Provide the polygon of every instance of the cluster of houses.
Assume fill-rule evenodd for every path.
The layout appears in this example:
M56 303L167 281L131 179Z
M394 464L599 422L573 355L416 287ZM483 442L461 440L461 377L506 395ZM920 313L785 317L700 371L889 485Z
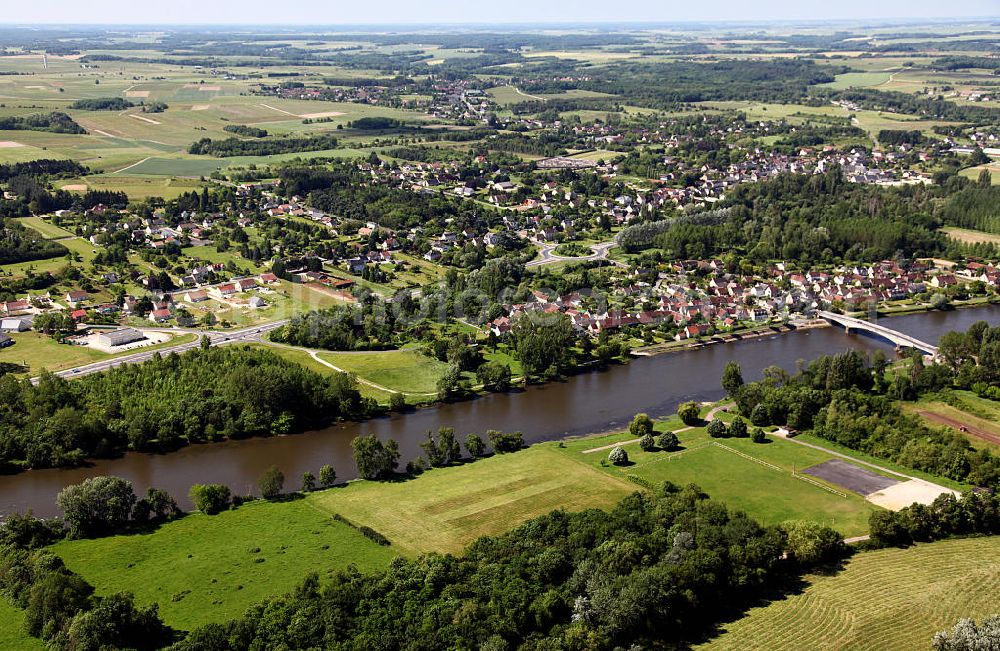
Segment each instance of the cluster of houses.
M552 298L537 291L528 302L507 306L507 314L492 321L489 328L498 336L506 334L520 314L535 311L566 314L577 331L594 335L626 326L673 324L677 340L700 337L711 331L725 331L744 324L764 324L808 315L832 305L840 304L855 309L873 303L903 300L918 294L952 287L963 281L980 280L994 288L1000 283L1000 269L982 263L970 263L958 274L936 269L919 262L903 266L892 260L871 265L843 267L830 271L792 271L781 263L771 266L764 277L744 276L728 273L718 260L690 260L672 264L668 271L655 272L641 269L630 272L632 284L622 284L607 294L583 294L576 292Z

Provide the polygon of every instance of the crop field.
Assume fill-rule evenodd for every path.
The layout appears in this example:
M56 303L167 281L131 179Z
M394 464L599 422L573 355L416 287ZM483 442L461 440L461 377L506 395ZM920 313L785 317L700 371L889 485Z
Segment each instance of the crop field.
M353 482L346 486L311 495L308 501L331 513L339 513L356 524L370 526L384 535L403 552L413 555L431 551L457 553L478 537L505 532L526 520L560 508L570 511L610 507L638 488L629 482L598 472L561 453L554 444L540 444L512 454L498 455L461 466L434 469L413 480L395 483Z
M837 75L835 81L819 85L822 87L838 90L850 88L863 88L882 85L890 80L891 73L883 71L872 71L870 72L853 72Z
M706 651L743 650L842 649L881 651L927 649L935 632L949 628L963 617L980 618L1000 611L1000 536L945 541L919 545L906 549L889 549L861 553L848 560L844 569L831 575L810 575L802 593L751 610L744 618L722 626L724 632L718 637L696 648Z
M131 176L127 172L104 175L95 175L57 183L61 187L69 186L73 189L85 185L86 189L99 190L123 191L132 199L139 200L151 197L162 197L167 200L175 198L185 193L200 189L206 184L194 179L180 179Z
M627 432L566 443L566 453L597 469L615 476L634 476L653 483L669 481L679 485L695 483L711 496L768 524L797 519L812 520L835 528L847 537L867 533L869 514L878 508L856 495L819 480L799 478L803 469L832 459L833 455L773 437L770 443L756 444L745 438L712 439L702 427L679 432L682 449L676 452L661 451L643 452L637 443L622 443L629 457L630 465L622 467L603 465L613 444L632 439ZM657 424L657 432L668 427L676 432L682 427L675 419ZM606 448L595 452L584 452L596 448Z
M1000 235L979 231L954 227L947 227L940 230L951 238L966 244L985 243L1000 244Z
M947 402L930 398L924 398L914 403L905 403L903 408L922 417L930 425L936 427L943 426L955 431L965 428L964 435L974 447L990 449L994 453L1000 452L1000 405L993 401L979 397L969 391L949 391L951 399Z
M367 353L319 353L321 358L346 371L353 373L359 377L384 387L405 393L435 393L437 381L447 372L448 364L415 351L402 350L400 351L383 351Z
M294 588L309 571L323 576L353 565L363 571L384 568L397 553L390 547L379 546L345 524L335 521L308 498L284 502L252 502L211 517L196 512L151 532L88 540L62 541L52 548L68 565L96 587L99 595L125 590L134 592L139 603L158 602L160 614L169 625L186 629L210 622L219 622L239 616L250 604Z

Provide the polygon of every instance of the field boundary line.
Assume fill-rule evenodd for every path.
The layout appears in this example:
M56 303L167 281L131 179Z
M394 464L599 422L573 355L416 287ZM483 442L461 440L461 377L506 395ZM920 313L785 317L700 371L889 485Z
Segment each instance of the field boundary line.
M116 174L120 173L137 166L149 160L152 157L147 157L137 162L115 171L110 174Z

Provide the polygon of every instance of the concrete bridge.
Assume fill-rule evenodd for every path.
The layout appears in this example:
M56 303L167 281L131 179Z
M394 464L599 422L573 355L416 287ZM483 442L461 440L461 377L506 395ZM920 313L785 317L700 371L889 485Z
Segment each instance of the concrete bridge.
M867 321L844 315L825 311L818 311L817 316L826 320L831 323L843 326L848 334L854 331L864 331L894 344L899 348L907 347L919 350L935 359L939 353L937 347L905 334L871 321Z

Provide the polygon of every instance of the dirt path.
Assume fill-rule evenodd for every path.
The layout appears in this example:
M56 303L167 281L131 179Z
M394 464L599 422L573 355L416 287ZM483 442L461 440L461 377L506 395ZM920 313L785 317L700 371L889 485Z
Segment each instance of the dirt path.
M135 167L149 160L150 157L147 157L137 162L125 167L115 171L111 174L117 174L125 171Z
M274 111L288 115L296 118L300 118L302 116L290 112L267 104L261 103L260 106L270 109Z
M983 440L993 444L1000 445L1000 437L990 433L978 427L966 423L956 419L933 412L924 410L917 410L915 413L929 421L950 427L960 432Z
M528 98L537 100L542 101L547 101L547 99L545 98L525 93L518 88L514 87L515 92L520 95Z
M629 440L606 445L586 450L581 453L585 454L599 452L620 446L639 442L639 438ZM735 403L726 403L717 406L708 412L705 418L705 422L710 422L715 418L715 414L721 410L725 410L735 405ZM679 433L695 429L695 426L689 426L676 430L672 430L676 433Z

